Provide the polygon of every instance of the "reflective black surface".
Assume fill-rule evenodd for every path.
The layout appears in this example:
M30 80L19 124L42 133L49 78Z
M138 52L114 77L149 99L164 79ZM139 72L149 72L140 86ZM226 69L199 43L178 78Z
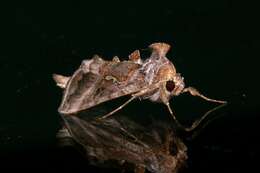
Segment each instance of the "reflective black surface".
M117 3L105 2L99 2L95 4L86 3L24 3L4 4L3 19L1 23L1 59L0 70L2 79L1 86L2 91L0 125L0 152L1 164L8 169L0 172L8 172L18 170L25 170L29 172L39 171L50 172L104 172L108 171L87 165L83 156L75 149L68 147L62 148L57 146L56 134L61 125L61 120L57 112L62 93L52 80L51 75L55 73L70 75L77 69L83 59L92 57L94 53L109 59L116 55L123 59L136 49L143 49L153 42L167 42L173 46L168 55L178 70L185 78L186 84L197 88L211 98L227 100L230 104L214 115L222 115L206 126L202 132L193 140L184 139L188 147L189 160L183 172L252 172L253 168L258 168L259 138L259 111L258 76L257 49L259 42L256 36L258 31L256 10L253 5L227 1L203 2L154 3L136 4L132 2ZM208 110L213 105L187 95L183 95L172 99L171 104L181 122L188 124ZM162 116L168 116L166 108L159 104L135 101L129 108L143 119L152 111L160 111Z

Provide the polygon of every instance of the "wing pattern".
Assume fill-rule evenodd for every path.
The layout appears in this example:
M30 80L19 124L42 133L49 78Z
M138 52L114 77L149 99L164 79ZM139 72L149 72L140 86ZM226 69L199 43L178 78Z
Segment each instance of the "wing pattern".
M75 113L79 111L84 110L104 102L123 96L129 95L137 92L141 90L146 85L144 81L144 75L140 71L141 65L132 61L112 62L114 61L105 61L100 58L96 57L90 60L84 60L82 64L79 68L73 75L66 86L62 102L59 108L59 112L63 114L70 114Z

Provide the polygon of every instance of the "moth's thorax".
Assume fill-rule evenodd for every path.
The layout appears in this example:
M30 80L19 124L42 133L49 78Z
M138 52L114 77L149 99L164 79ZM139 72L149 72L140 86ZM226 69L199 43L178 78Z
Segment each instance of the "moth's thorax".
M158 70L154 79L154 82L164 81L171 80L173 79L176 73L175 66L174 68L173 64L169 63L165 64L163 64Z
M165 57L158 57L158 55L152 55L150 58L145 61L141 69L145 75L145 79L148 84L150 84L158 82L165 80L170 79L175 75L176 71L174 65Z
M151 101L156 102L164 102L165 100L169 100L172 96L180 94L184 87L184 85L183 78L179 75L181 74L176 73L176 70L173 64L165 57L160 57L156 54L153 54L151 57L144 62L142 69L145 75L145 81L146 81L148 85L157 84L159 83L160 85L157 89L152 92L148 93L147 94L145 98L149 98ZM173 85L171 91L166 90L166 82L171 81Z

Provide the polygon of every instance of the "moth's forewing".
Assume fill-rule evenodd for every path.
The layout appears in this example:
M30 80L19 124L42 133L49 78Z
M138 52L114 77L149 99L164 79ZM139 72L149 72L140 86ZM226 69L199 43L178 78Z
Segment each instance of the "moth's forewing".
M73 75L66 88L63 97L62 102L59 108L59 112L64 114L73 113L74 113L80 110L78 109L84 105L84 103L85 99L92 94L95 86L101 79L101 77L97 75L90 72L89 73L85 73L80 69L78 69Z
M70 78L70 77L65 76L57 74L53 74L53 78L56 83L56 85L60 87L61 88L65 88Z
M100 65L99 74L97 74L92 73L91 69L87 71L81 67L77 70L71 78L65 90L62 102L59 108L59 112L63 114L70 114L87 109L99 104L119 97L124 96L135 93L139 91L146 85L144 81L144 77L140 71L140 65L129 61L122 61L124 62L112 63L109 62L102 66ZM96 73L97 69L95 69L95 73ZM108 76L113 78L107 78Z

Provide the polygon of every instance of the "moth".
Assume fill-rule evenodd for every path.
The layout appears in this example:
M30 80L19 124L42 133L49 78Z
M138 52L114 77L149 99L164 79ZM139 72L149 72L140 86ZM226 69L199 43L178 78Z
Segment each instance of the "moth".
M113 99L125 96L131 96L131 98L114 110L98 118L100 120L101 120L110 116L124 107L132 101L138 98L141 99L148 99L153 102L163 103L167 107L170 114L179 126L181 126L184 130L189 131L195 128L211 111L207 113L188 128L181 125L177 120L170 106L169 101L171 98L187 92L193 96L197 96L207 101L225 104L226 101L212 99L203 95L193 87L185 87L184 79L179 72L177 73L175 66L166 56L166 55L170 48L170 45L166 43L154 43L147 47L151 50L151 54L149 57L141 58L139 50L136 50L129 55L129 59L121 61L117 56L110 61L103 59L97 55L90 59L83 60L80 66L71 77L53 74L53 77L59 87L63 88L64 90L62 101L58 109L59 113L63 115L72 115Z

